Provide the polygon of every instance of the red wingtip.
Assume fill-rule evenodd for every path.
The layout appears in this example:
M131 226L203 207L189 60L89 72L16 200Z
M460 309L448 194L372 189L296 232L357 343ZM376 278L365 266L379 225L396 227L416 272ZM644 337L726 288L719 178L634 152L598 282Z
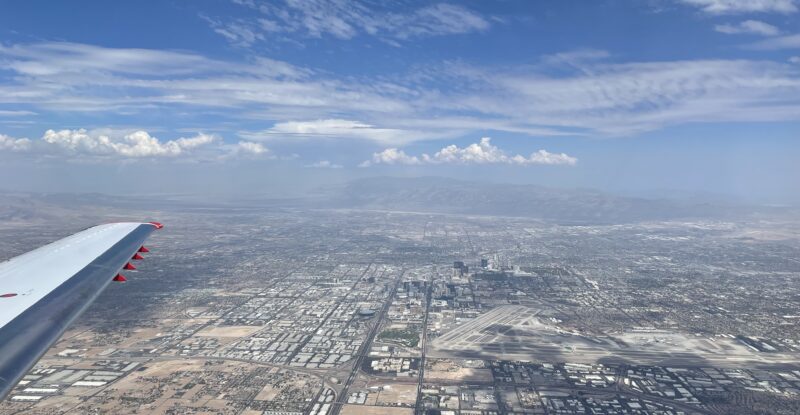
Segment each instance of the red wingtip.
M113 281L118 282L125 282L128 280L121 274L117 274L113 279Z
M149 224L153 225L157 229L162 229L164 227L163 224L162 224L158 222L149 222Z
M138 253L136 253L132 258L132 260L141 260L145 258Z
M150 252L149 249L144 246L141 246L138 251L138 252L142 253L146 253Z
M123 269L128 270L136 270L136 267L132 264L129 261L124 267Z

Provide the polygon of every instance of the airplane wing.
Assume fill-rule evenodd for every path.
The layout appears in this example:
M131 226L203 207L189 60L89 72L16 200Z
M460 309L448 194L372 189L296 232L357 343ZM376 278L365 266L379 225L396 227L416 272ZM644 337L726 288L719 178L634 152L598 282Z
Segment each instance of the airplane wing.
M4 398L16 384L60 336L66 329L97 297L112 280L125 281L118 273L124 268L133 269L130 259L141 259L140 252L147 252L142 244L152 231L163 227L158 222L146 223L112 223L93 227L4 262L0 263L0 399Z

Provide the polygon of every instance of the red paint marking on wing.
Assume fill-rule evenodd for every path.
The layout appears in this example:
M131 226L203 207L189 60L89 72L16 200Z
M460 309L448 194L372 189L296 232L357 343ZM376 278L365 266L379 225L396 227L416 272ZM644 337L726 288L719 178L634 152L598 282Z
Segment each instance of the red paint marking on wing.
M158 222L149 222L149 224L153 225L157 229L162 229L164 227L163 224L162 224Z
M9 298L14 297L18 295L17 293L6 293L1 295L0 294L0 298Z
M142 253L146 253L150 252L149 249L144 246L141 246L138 251L138 252Z
M141 260L145 258L138 253L137 253L130 259L135 260Z
M123 269L128 270L135 270L137 269L134 265L129 262L123 267Z
M118 282L125 282L127 281L126 277L125 277L121 274L117 274L113 279L113 281Z

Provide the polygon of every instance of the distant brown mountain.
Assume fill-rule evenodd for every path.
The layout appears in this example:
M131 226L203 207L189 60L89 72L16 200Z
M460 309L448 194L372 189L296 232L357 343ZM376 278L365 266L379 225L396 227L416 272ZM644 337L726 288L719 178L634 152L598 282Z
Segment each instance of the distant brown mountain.
M564 224L588 224L621 223L682 219L716 219L739 218L753 214L798 213L795 208L759 207L711 198L694 197L676 198L641 198L620 196L589 189L563 189L532 185L499 184L467 181L437 177L402 178L390 177L371 177L352 181L322 189L307 197L279 198L262 194L250 194L223 198L206 195L162 195L116 196L93 193L60 193L56 194L0 192L0 222L59 220L81 217L88 219L148 216L157 211L170 211L176 213L188 210L206 210L217 213L227 209L248 210L256 213L261 210L286 208L297 209L361 209L522 217L539 219Z
M323 205L353 208L509 216L527 217L566 223L612 223L685 218L717 218L750 213L754 208L731 203L695 200L652 199L618 196L589 189L559 189L533 185L479 183L436 177L404 178L378 177L356 180L328 190L318 204Z

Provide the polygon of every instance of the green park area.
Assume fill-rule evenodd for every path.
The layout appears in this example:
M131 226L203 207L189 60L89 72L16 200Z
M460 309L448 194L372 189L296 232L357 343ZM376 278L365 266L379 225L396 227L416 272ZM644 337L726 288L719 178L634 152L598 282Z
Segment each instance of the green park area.
M414 347L418 345L419 341L419 334L417 331L408 329L386 329L379 334L378 339L380 341L395 343L408 347Z

